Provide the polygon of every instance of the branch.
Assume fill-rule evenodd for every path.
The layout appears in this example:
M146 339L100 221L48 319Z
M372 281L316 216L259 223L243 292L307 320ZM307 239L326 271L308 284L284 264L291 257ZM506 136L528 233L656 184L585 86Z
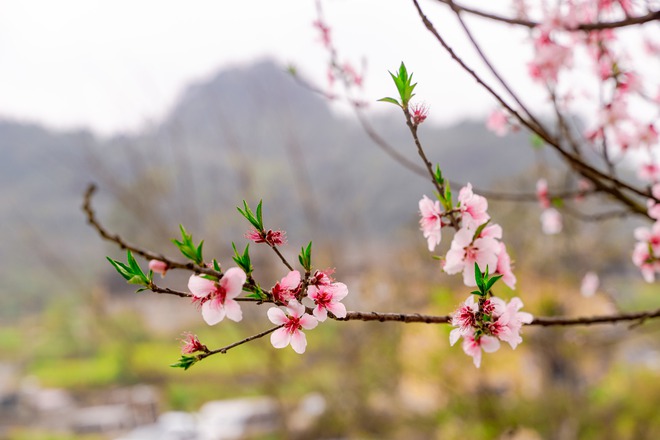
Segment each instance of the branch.
M221 348L203 353L197 356L198 360L200 360L212 355L220 353L225 354L229 350L233 348L244 344L253 340L261 338L269 334L282 327L284 325L280 325L265 331L249 337Z
M632 17L627 17L621 20L608 22L603 22L581 23L573 27L567 27L566 30L571 31L592 31L625 27L634 25L638 25L657 20L660 20L660 11L652 11L644 15ZM530 28L534 28L542 24L535 21L508 17L475 9L457 4L452 0L435 0L439 2L447 5L456 12L464 12L491 20Z
M87 221L99 234L104 239L116 243L121 249L130 251L143 257L148 260L160 260L167 264L169 269L183 269L198 273L202 273L222 278L223 273L212 269L196 265L191 262L185 263L178 262L170 259L161 254L154 253L127 242L118 235L109 233L100 223L97 219L95 212L91 204L92 198L96 190L95 184L90 184L85 192L83 204L82 208L86 215Z
M552 326L573 326L584 325L613 324L630 321L643 321L660 317L660 309L655 310L608 315L581 317L535 317L533 321L526 325L547 327ZM445 324L450 323L452 319L450 315L442 316L415 314L391 313L367 312L352 311L347 313L346 318L333 318L338 321L368 321L391 322L415 323L438 324Z

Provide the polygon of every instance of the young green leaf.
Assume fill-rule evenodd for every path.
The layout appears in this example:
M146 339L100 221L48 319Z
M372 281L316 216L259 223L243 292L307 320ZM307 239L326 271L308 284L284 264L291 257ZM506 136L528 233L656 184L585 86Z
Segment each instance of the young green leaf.
M174 368L183 368L185 371L189 368L199 360L196 356L190 356L182 355L180 359L175 363L171 364L170 366Z
M389 97L385 97L378 100L380 102L386 102L391 103L400 107L401 107L401 105L396 99Z

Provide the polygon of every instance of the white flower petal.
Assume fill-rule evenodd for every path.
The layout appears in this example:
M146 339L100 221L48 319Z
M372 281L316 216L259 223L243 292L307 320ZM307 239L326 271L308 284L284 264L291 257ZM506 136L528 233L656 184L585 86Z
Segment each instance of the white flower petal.
M274 347L279 349L285 347L290 344L291 339L291 335L285 328L281 328L274 331L271 335L271 343Z
M306 337L304 333L298 330L294 332L291 336L290 342L291 346L296 353L300 354L304 353L307 345Z
M267 312L268 317L271 322L277 325L282 325L288 322L288 318L285 314L280 308L276 307L271 307Z
M233 321L238 322L242 320L242 311L240 306L238 302L232 299L226 299L224 305L225 310L227 318Z
M206 321L208 325L214 325L222 321L226 315L225 308L219 302L211 300L206 302L202 305L202 318Z

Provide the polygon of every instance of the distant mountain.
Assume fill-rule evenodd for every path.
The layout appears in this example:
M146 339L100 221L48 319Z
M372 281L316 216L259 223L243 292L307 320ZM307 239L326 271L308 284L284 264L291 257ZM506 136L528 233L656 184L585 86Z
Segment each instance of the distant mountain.
M165 238L174 236L181 222L199 238L205 238L207 250L226 252L230 241L241 242L247 224L238 217L235 207L245 198L254 206L262 198L268 226L285 229L295 247L311 238L338 246L344 243L358 243L366 238L385 241L398 229L415 227L417 202L422 195L434 192L427 179L414 175L377 148L354 119L335 115L323 99L301 86L274 62L264 61L251 66L222 71L209 80L190 85L169 115L139 135L100 139L88 132L52 132L36 125L0 121L0 185L0 221L7 236L0 252L0 299L6 312L28 300L37 305L46 296L70 290L74 277L81 284L108 270L102 256L118 251L103 245L86 224L79 207L86 182L95 181L100 185L98 205L104 223L131 239L174 255ZM530 168L535 155L522 134L499 138L486 131L481 122L466 122L452 127L422 126L419 133L432 161L440 164L447 177L488 187ZM381 135L410 160L420 162L401 116L395 114L371 121Z

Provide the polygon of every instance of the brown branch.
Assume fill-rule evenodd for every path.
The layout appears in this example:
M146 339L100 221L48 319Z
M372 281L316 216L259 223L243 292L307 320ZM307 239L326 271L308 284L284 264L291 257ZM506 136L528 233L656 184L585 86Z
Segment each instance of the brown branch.
M608 29L612 29L642 24L660 19L660 11L652 11L644 15L631 17L620 20L608 22L603 22L581 23L573 27L567 27L566 30L571 31L592 31ZM447 5L456 12L465 12L477 16L491 20L530 28L534 28L540 25L541 23L534 21L516 18L508 17L456 4L453 0L435 0L439 2Z
M154 253L127 242L118 235L109 233L100 223L97 219L95 212L91 204L92 198L96 190L95 184L90 184L85 192L83 204L82 208L86 215L87 221L99 234L104 239L116 243L122 250L128 250L149 260L159 260L164 262L168 265L168 269L183 269L198 273L202 273L222 278L223 273L210 268L199 266L191 262L185 263L178 262L170 259L161 254Z
M535 317L531 323L526 325L547 327L552 326L570 326L585 325L614 324L622 322L635 321L641 321L658 318L660 317L660 309L622 314L581 317ZM351 311L343 318L333 318L338 321L368 321L391 322L438 324L446 324L451 322L451 315L441 316L431 315L395 313L363 312Z
M251 336L239 341L218 349L209 351L201 354L197 356L198 360L201 360L209 356L220 353L225 354L229 350L238 346L242 345L246 343L263 337L269 334L282 327L284 325L280 325L259 333Z
M605 173L582 161L580 157L566 151L554 137L549 134L545 128L525 119L515 110L469 66L461 59L447 43L424 13L419 4L418 0L412 0L420 18L427 29L450 56L456 62L480 85L523 125L536 134L545 142L552 147L579 173L592 182L597 189L609 194L626 206L633 212L639 215L648 217L646 208L635 201L622 192L621 188L627 190L637 195L648 198L651 194L646 190L642 190Z

